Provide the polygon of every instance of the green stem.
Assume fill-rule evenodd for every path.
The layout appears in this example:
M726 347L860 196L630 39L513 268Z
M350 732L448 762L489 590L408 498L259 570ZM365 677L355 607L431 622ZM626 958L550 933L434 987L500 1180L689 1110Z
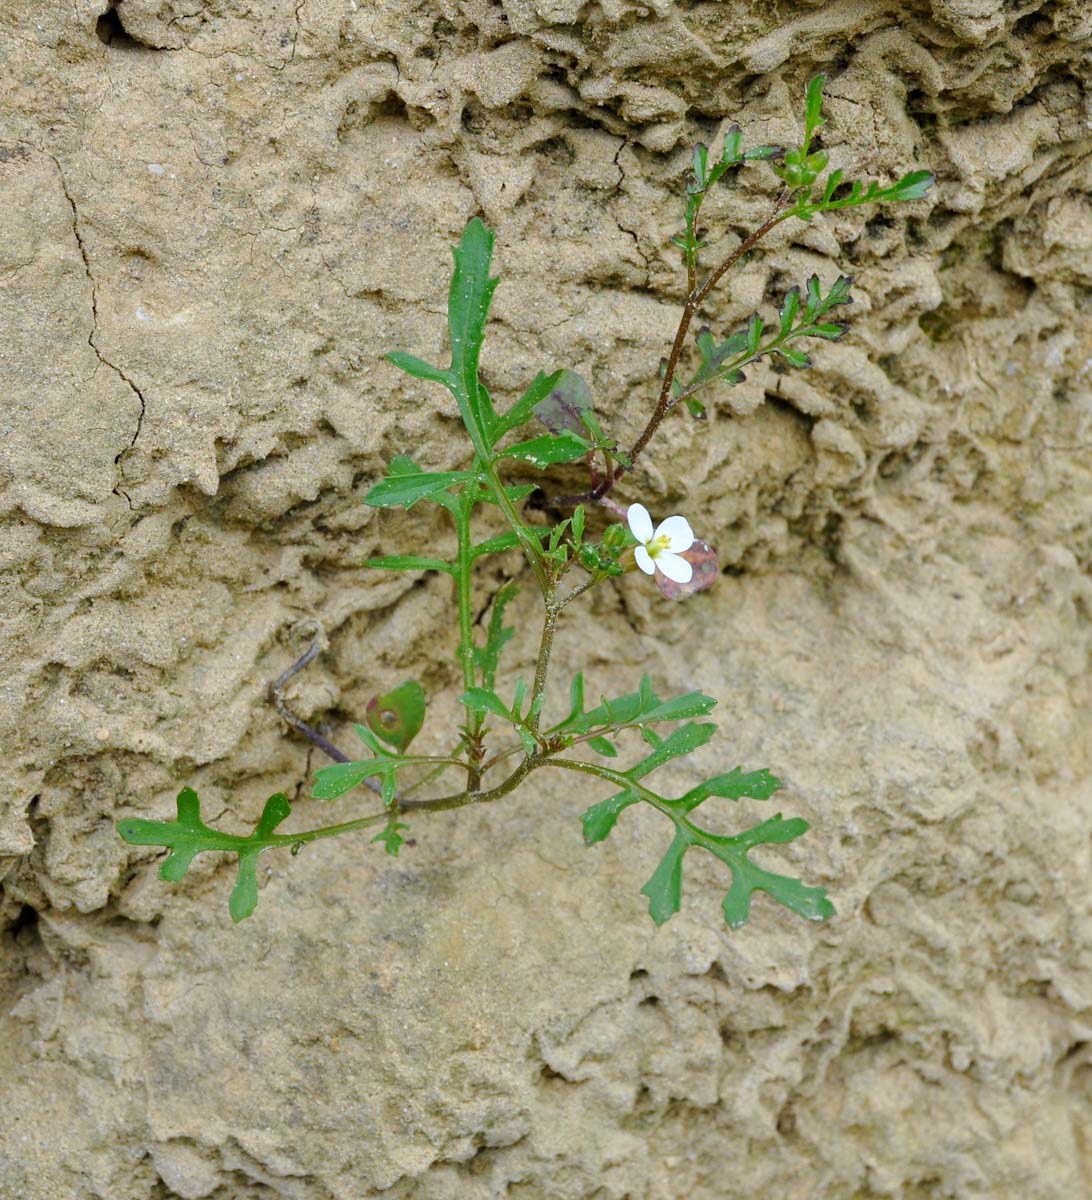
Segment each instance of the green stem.
M667 800L619 771L593 763L577 760L551 758L543 760L543 764L597 777L636 794L642 799L670 818L678 826L698 837L703 837L702 831L673 809Z
M472 596L471 586L472 578L472 550L470 523L470 506L461 495L460 502L453 507L457 536L456 573L460 636L459 653L462 669L464 689L475 687Z
M534 574L540 588L545 594L549 585L540 547L536 539L527 531L521 518L510 498L505 491L504 486L491 462L482 459L481 470L486 476L497 499L498 504L517 537Z

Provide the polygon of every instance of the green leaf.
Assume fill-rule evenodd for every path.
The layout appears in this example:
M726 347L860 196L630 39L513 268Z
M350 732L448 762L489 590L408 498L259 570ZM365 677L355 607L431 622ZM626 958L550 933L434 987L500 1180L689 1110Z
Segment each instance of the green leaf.
M440 383L449 388L453 385L451 370L436 367L409 353L395 351L384 355L387 359L413 377Z
M488 396L481 387L478 377L478 366L490 304L499 279L489 277L494 240L494 235L476 216L467 225L458 246L453 248L455 267L450 285L448 313L452 356L451 374L454 385L453 391L476 453L483 459L488 459L495 435L497 419Z
M746 855L747 850L762 844L783 844L796 839L809 829L807 822L799 818L784 820L778 815L733 838L719 838L707 835L708 848L730 866L733 877L732 885L723 902L725 918L730 928L739 928L748 920L751 897L756 890L763 891L798 915L810 920L824 920L834 915L835 911L823 888L806 886L800 880L768 871L751 862Z
M672 804L681 812L687 814L712 796L735 800L743 798L766 800L782 787L781 781L766 768L744 774L741 767L735 767L732 772L717 776L697 786Z
M789 346L780 346L775 350L791 366L798 368L805 368L811 365L811 360L805 353Z
M504 647L514 634L514 627L504 627L504 610L518 592L516 585L510 581L502 586L493 599L492 609L484 647L474 647L474 663L480 672L485 690L492 692L500 657Z
M732 884L722 903L729 928L738 928L748 920L751 897L756 889L765 892L797 914L810 920L823 920L833 915L835 910L822 888L808 886L794 878L770 872L750 861L748 851L762 845L786 843L802 835L809 826L800 818L784 820L778 815L734 837L724 837L711 834L678 817L673 841L653 875L641 890L649 897L650 914L658 925L678 911L681 901L683 862L686 851L696 845L713 854L728 866L732 874ZM606 825L605 837L613 824L605 810L592 822L597 833ZM619 809L629 806L613 797ZM676 808L677 802L666 801L669 808Z
M603 840L611 833L621 812L632 805L639 802L640 798L635 792L622 792L592 806L583 813L581 818L585 844L591 845Z
M721 163L727 165L733 165L741 161L741 153L742 131L738 125L732 125L725 135L721 157Z
M535 407L554 390L565 374L563 370L548 374L540 371L524 394L498 421L496 432L497 438L529 421L534 414Z
M805 136L804 145L807 147L815 130L826 123L821 114L823 98L823 91L826 80L826 75L820 74L812 78L807 87L805 98Z
M746 351L752 355L758 350L764 323L761 317L756 313L749 318L746 333Z
M640 891L649 898L649 912L655 924L661 925L677 912L681 906L683 863L684 856L691 843L680 828L656 870Z
M495 692L490 689L480 687L468 688L459 698L459 702L465 705L471 712L481 714L488 712L501 717L508 721L513 722L514 718L512 713Z
M693 752L708 743L716 731L716 725L688 723L673 731L666 739L661 740L657 738L653 752L624 772L630 779L637 780L650 773L673 759ZM652 731L645 730L646 737Z
M454 565L443 560L417 556L403 555L401 556L388 556L366 560L364 565L374 569L397 570L433 570L445 572L450 574L454 572Z
M604 731L621 726L683 719L707 714L715 706L716 700L699 692L693 692L661 703L652 688L648 675L642 678L641 691L624 695L611 700L603 698L599 706L587 712L574 712L550 732L582 734L602 726ZM583 703L583 679L579 676L581 691L579 699Z
M702 365L694 380L696 382L713 377L727 360L746 352L748 347L748 331L735 332L722 342L717 343L710 330L704 327L698 333L695 340L702 360Z
M334 799L358 786L371 777L380 779L384 804L389 804L394 798L397 771L407 763L400 756L392 754L381 745L371 730L357 723L353 728L358 737L373 754L372 758L334 764L316 771L312 795L315 799Z
M692 156L693 180L693 191L704 191L709 184L708 163L708 147L700 142L695 145Z
M159 878L177 883L183 876L197 854L206 851L234 852L238 857L237 878L229 900L229 910L233 920L238 922L253 914L258 898L256 864L259 854L272 846L287 844L288 839L275 835L275 830L291 812L291 806L285 794L278 793L268 799L253 833L248 836L230 835L210 828L201 821L199 797L191 788L184 788L176 799L177 819L167 822L133 818L120 821L117 826L119 834L127 843L139 845L157 845L170 848L171 854L159 867Z
M583 438L568 430L563 430L559 435L548 434L514 445L501 452L497 459L515 459L542 468L555 464L570 462L587 454L591 447Z
M897 181L890 190L895 194L893 198L900 202L916 201L924 198L935 182L935 175L929 170L917 170L906 174Z
M763 145L745 150L742 157L745 161L757 161L771 159L783 153L783 147L772 145Z
M392 690L369 701L366 710L366 720L370 729L380 738L392 746L400 753L404 752L423 726L427 701L423 689L417 681L409 680Z
M612 758L618 756L618 751L614 744L604 737L600 736L596 736L589 739L587 743L592 750L603 756Z
M472 556L476 558L487 554L496 553L520 547L520 538L513 530L486 540L472 548ZM524 526L524 532L531 536L541 540L549 535L549 528ZM521 499L535 490L533 485L529 488L511 488L506 489L512 499Z
M783 336L788 334L792 327L800 307L800 289L794 286L785 296L780 313L780 331Z
M408 509L421 499L430 498L456 484L464 482L475 477L469 472L453 472L431 473L421 471L409 456L398 455L392 460L388 468L387 477L373 487L364 498L364 502L374 507L386 507L403 506Z
M526 485L504 486L503 490L508 499L514 503L526 498L537 490L537 485L533 484ZM487 503L500 504L496 492L491 485L481 482L481 496ZM539 532L524 526L528 536L534 536Z
M397 857L400 849L406 840L401 831L410 829L408 825L396 822L389 824L379 833L371 839L372 843L383 843L386 853L393 857Z

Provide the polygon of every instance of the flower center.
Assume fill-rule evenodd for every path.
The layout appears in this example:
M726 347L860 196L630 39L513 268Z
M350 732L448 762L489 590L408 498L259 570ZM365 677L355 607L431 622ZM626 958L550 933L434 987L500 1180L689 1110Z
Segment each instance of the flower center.
M652 539L646 544L646 548L651 558L655 559L660 553L669 549L670 545L670 539L665 535L661 535Z

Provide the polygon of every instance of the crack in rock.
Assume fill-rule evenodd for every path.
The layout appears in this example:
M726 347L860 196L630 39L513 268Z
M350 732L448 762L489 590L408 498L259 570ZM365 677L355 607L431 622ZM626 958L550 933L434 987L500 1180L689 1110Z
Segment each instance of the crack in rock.
M98 361L111 370L128 386L138 400L140 407L135 430L127 448L119 453L114 460L115 464L119 463L124 454L135 445L140 435L146 411L146 401L142 391L124 370L103 355L95 339L98 328L98 309L97 286L92 270L86 245L80 232L78 208L68 186L66 176L59 160L53 155L49 155L57 170L63 193L72 213L72 228L80 252L91 293L92 327L88 335L88 344L95 354Z

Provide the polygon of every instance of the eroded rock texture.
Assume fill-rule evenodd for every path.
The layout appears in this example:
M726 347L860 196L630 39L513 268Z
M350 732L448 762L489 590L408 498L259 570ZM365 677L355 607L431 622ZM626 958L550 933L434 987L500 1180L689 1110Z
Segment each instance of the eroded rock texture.
M18 1200L332 1200L500 1197L1077 1200L1092 1188L1089 1093L1092 517L1092 17L1085 0L800 0L766 4L545 0L116 0L11 0L0 14L3 368L0 416L0 654L2 957L0 1195ZM630 489L656 512L686 511L729 569L712 593L673 607L632 581L594 597L591 645L562 641L560 668L586 665L593 688L625 687L645 668L664 689L703 686L722 701L722 733L693 768L769 764L789 782L780 807L814 822L782 860L833 892L838 919L813 928L759 901L751 926L730 936L719 919L723 875L713 861L691 864L683 913L657 933L637 895L667 837L654 813L628 813L609 843L583 849L577 816L590 798L546 779L498 809L424 821L395 865L362 838L268 860L259 914L237 929L226 918L227 872L209 859L173 890L156 881L153 857L118 841L119 815L167 815L182 783L240 829L274 790L288 790L309 824L327 812L303 790L313 757L265 705L264 687L302 648L301 621L321 620L330 649L292 689L295 706L342 737L370 695L414 672L435 694L433 729L455 719L449 593L436 578L377 577L361 565L374 552L432 548L449 535L429 514L375 514L359 498L392 454L410 449L426 467L456 467L465 451L446 395L400 376L379 355L395 346L440 355L450 245L474 213L495 227L502 276L484 369L496 396L512 398L540 367L573 366L592 383L603 418L624 438L640 429L684 285L673 246L690 146L738 121L754 141L790 140L803 84L818 69L830 75L825 142L836 166L885 179L926 163L939 175L933 195L911 208L784 226L707 310L722 329L811 273L856 275L852 333L799 375L764 369L714 403L708 425L672 421ZM729 248L768 212L776 182L757 168L709 208L710 255ZM514 644L513 672L534 655L531 629Z

